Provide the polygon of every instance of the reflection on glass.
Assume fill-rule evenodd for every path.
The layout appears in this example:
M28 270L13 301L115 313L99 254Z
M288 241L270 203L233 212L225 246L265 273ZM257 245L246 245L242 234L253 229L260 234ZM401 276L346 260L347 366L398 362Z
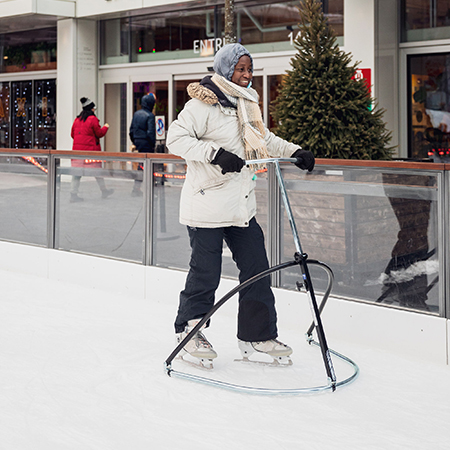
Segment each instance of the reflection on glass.
M450 155L450 106L449 77L450 53L428 55L410 56L408 60L408 67L411 90L409 98L410 106L410 116L409 128L411 156L415 158L433 157L438 162L442 157Z
M437 181L435 175L401 175L395 172L330 170L318 167L311 175L290 169L283 169L289 197L298 229L303 250L312 259L320 260L329 265L335 273L333 295L348 298L356 298L416 310L438 313L439 307L437 212ZM287 260L292 258L294 247L289 225L284 214L282 225L285 237L283 257ZM295 288L295 272L290 270L282 272L282 286L290 288ZM313 273L317 280L314 285L320 291L325 289L326 277L321 273Z
M34 92L35 92L34 137L34 148L43 149L56 149L56 80L42 80L40 81L35 81Z
M10 148L11 144L10 143L10 87L9 82L0 82L0 147L5 148Z
M132 192L135 179L142 179L143 172L137 170L130 164L125 166L119 161L108 161L108 169L104 168L106 161L86 161L72 157L72 161L78 161L74 167L69 159L63 158L56 161L57 169L55 247L61 249L78 251L90 254L114 257L120 259L142 262L144 253L144 210L143 197L133 197ZM72 201L74 189L83 200L79 201ZM109 192L105 196L102 187L106 187Z
M40 158L40 162L32 157L0 156L0 187L1 191L0 202L0 239L46 246L47 244L47 158Z
M427 311L436 309L428 306L428 293L438 281L437 273L438 269L435 241L430 249L428 230L432 233L434 224L430 224L433 201L429 199L424 199L395 196L387 196L396 217L399 229L396 242L391 253L391 258L384 271L382 293L376 301ZM383 182L388 193L392 187L405 186L428 187L435 188L435 177L426 176L390 174L386 172L383 176Z

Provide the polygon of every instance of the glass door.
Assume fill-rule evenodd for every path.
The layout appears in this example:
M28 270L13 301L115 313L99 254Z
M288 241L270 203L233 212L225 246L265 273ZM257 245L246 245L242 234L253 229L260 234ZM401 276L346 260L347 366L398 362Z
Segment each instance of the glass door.
M105 84L104 92L105 98L105 122L110 125L108 132L105 136L105 151L110 152L127 152L127 111L126 104L127 102L126 83L112 83L110 84Z
M9 82L0 82L0 148L11 148L10 137L10 86Z
M168 126L168 81L142 81L142 82L133 82L133 105L132 112L133 114L141 108L141 101L142 97L151 93L155 96L156 100L153 112L155 114L156 136L156 142L155 151L159 153L165 153L165 146L166 130Z
M33 114L33 85L32 81L17 81L11 83L11 102L13 110L11 112L11 119L12 131L11 129L12 140L11 144L12 148L32 148L33 141L32 138Z
M421 158L445 156L450 155L450 53L423 54L408 56L408 77L409 83L408 106L409 156L413 158Z
M56 149L56 80L52 79L48 80L43 80L35 81L34 90L35 101L34 130L34 148L41 149Z

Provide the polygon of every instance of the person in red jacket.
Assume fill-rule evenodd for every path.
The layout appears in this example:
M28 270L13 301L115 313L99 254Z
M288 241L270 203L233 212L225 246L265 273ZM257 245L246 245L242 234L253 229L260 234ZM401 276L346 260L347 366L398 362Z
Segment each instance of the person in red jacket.
M103 127L100 127L99 121L95 114L95 103L88 98L82 97L80 101L82 105L82 110L73 123L71 131L71 136L73 139L73 145L72 150L97 151L101 151L100 140L107 132L110 125L106 123ZM70 202L79 202L84 200L78 195L81 179L80 175L74 175L72 178ZM102 168L101 161L93 160L72 159L72 167L77 167ZM107 198L115 191L112 189L107 189L103 177L95 177L102 193L102 198Z

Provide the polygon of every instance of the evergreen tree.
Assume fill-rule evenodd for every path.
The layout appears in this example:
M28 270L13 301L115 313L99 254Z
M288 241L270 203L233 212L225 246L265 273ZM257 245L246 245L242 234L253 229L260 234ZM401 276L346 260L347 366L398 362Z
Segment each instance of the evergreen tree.
M271 111L274 119L279 126L273 131L282 138L298 144L304 149L312 151L316 157L348 159L390 159L394 147L388 147L391 136L382 120L383 111L376 106L371 112L372 99L365 81L352 79L358 64L351 64L351 55L341 51L336 43L335 35L328 25L319 1L315 0L301 0L299 8L300 16L300 31L294 44L298 52L291 60L292 70L288 70L287 74L279 88L278 97Z

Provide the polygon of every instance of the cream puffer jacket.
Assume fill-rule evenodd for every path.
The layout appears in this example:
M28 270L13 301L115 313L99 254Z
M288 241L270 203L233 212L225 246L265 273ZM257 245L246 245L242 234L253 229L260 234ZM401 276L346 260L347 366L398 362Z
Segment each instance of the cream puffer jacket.
M220 147L245 159L244 148L240 135L237 113L235 108L224 107L219 103L209 104L194 97L187 102L183 110L169 128L166 144L170 152L183 158L187 164L186 179L182 189L180 204L180 223L193 227L214 228L232 226L247 227L251 218L256 215L256 204L254 171L247 167L243 168L240 173L227 173L223 176L220 165L210 164ZM289 157L300 147L276 136L266 128L265 140L270 157ZM200 85L199 89L208 89Z

